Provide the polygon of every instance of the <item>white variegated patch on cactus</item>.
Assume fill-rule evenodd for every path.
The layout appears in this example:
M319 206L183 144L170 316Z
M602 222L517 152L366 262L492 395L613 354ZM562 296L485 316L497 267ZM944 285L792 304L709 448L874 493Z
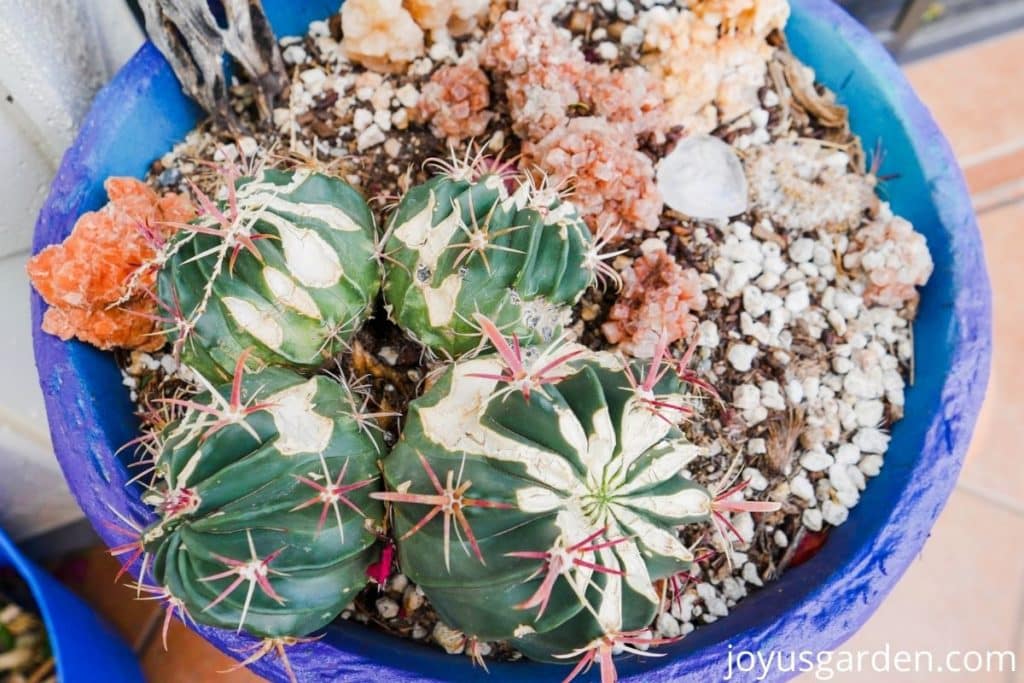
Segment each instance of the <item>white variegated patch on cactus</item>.
M215 382L226 380L242 349L251 349L254 357L269 365L314 368L339 351L367 317L380 286L381 272L376 256L376 234L372 214L360 194L342 180L307 171L285 172L266 170L251 178L226 177L226 199L218 205L197 191L203 213L192 224L184 225L166 248L159 280L159 299L166 314L167 332L186 363Z
M458 362L422 397L412 404L401 440L383 464L388 491L373 496L391 502L402 568L426 593L444 621L480 640L511 640L528 657L545 660L594 659L607 647L625 645L653 621L660 602L653 582L689 570L695 556L679 537L679 527L710 521L723 503L683 474L700 449L688 442L677 425L692 413L695 402L675 363L665 362L663 343L654 362L645 369L609 353L596 353L571 344L557 344L545 350L521 349L517 341L507 342L488 319L477 320L499 354ZM729 511L744 506L730 501Z
M392 318L412 337L439 354L455 357L479 346L482 332L474 325L473 314L485 314L506 330L536 344L556 337L571 319L571 308L601 271L603 260L597 253L588 228L571 203L562 201L556 193L526 181L494 173L477 174L466 169L441 175L408 191L392 214L384 247L386 270L384 290Z

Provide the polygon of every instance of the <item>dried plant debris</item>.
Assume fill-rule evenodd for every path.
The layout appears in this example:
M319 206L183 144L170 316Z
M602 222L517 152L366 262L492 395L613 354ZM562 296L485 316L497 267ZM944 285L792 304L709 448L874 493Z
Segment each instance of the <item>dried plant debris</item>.
M27 608L32 603L27 586L9 569L2 569L0 573L0 683L51 683L57 680L54 659L51 652L44 624L35 610Z
M461 183L512 187L495 205L515 197L513 177L525 178L532 206L543 214L563 204L574 206L591 249L582 262L595 282L558 320L564 343L665 361L696 388L680 431L697 453L681 471L717 501L708 522L683 531L680 540L696 556L692 567L653 583L659 604L648 627L587 646L579 662L599 660L603 648L648 646L726 616L736 603L815 551L834 525L842 524L884 462L891 424L902 416L913 351L911 324L932 263L923 237L878 197L879 182L849 128L846 111L788 51L781 32L790 11L783 0L418 1L371 3L349 0L339 15L311 24L306 35L281 38L280 48L290 79L272 114L273 126L259 125L259 106L245 83L233 88L232 109L250 132L245 136L203 124L152 167L149 181L156 190L229 200L217 168L299 170L340 177L366 197L383 239L399 201L442 169ZM346 378L358 391L357 414L377 424L389 449L405 427L409 403L443 381L448 366L398 327L378 297L365 312L368 322L331 348L319 371ZM510 642L477 640L442 622L421 589L403 573L393 546L367 570L372 582L340 615L477 660L523 656ZM171 353L149 349L121 354L126 383L146 420L167 420L159 400L192 392L197 377ZM391 268L388 249L377 245L384 268Z

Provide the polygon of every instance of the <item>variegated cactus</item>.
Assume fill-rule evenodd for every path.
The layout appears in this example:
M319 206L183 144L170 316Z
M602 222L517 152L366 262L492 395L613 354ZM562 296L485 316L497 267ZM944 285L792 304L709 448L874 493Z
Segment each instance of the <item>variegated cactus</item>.
M588 229L571 204L561 201L555 192L497 173L478 174L475 169L455 167L406 193L391 216L385 244L386 276L384 291L392 319L412 337L439 354L454 358L480 345L481 333L473 320L474 313L484 314L510 333L518 334L526 343L547 341L558 335L570 316L570 308L590 285L603 264ZM518 186L511 194L507 186L511 184Z
M201 218L180 228L175 239L166 247L159 282L159 297L167 333L185 363L214 381L225 381L243 349L252 349L253 355L265 364L314 368L339 351L364 320L379 290L381 275L376 253L376 235L371 211L359 193L340 179L306 171L285 172L265 169L256 178L228 179L226 201L216 205L197 190L202 210Z
M652 582L688 570L695 557L679 538L678 527L708 521L725 511L767 509L775 505L720 500L681 473L700 449L687 442L677 426L691 411L690 388L664 359L664 342L646 371L615 356L561 343L540 352L507 342L489 320L478 320L500 355L456 362L425 395L413 403L400 441L383 463L387 491L372 496L390 502L402 570L424 590L445 622L480 640L508 640L530 658L551 661L579 660L580 667L599 659L603 668L611 666L611 650L637 643L658 612L659 598Z
M154 585L140 584L141 589L166 600L168 608L203 624L240 630L271 639L296 638L319 629L334 619L366 583L365 571L378 555L376 531L382 522L383 506L369 495L380 488L377 461L382 443L367 426L348 387L327 377L305 378L283 368L271 368L247 377L242 377L243 353L231 385L207 390L191 399L167 399L167 403L184 410L184 415L158 433L157 479L143 499L157 509L160 519L141 533L141 542L120 549L151 556Z

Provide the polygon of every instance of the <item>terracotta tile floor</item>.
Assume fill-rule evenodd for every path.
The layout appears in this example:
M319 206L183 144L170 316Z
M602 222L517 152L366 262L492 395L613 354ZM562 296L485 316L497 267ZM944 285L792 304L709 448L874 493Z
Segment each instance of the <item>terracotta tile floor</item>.
M881 649L887 644L894 650L928 650L940 657L950 650L1016 650L1019 673L945 675L945 679L1024 683L1024 459L1017 446L1024 442L1024 369L1017 355L1024 347L1024 155L1024 83L1020 65L1024 56L1024 31L910 66L906 71L944 129L962 161L978 207L995 296L995 355L992 380L983 415L961 480L918 561L867 625L843 649L851 651ZM99 550L90 553L75 587L105 614L138 650L151 683L194 682L238 683L262 680L244 670L221 674L235 664L175 620L168 630L169 655L163 651L160 634L162 614L155 604L135 602L131 590L111 584L117 565ZM836 675L835 681L934 681L925 674Z

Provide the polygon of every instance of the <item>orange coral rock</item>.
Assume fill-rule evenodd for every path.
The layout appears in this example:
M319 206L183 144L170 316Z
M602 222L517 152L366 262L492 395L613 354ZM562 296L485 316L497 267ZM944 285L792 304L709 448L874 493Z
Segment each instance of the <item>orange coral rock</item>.
M524 144L524 160L546 174L553 187L573 186L572 200L593 231L597 231L599 220L621 225L618 234L611 239L615 242L642 231L654 231L658 226L663 203L661 195L656 186L654 168L650 159L636 148L635 139L629 131L600 117L582 117L569 120L568 124L555 129L537 143Z
M423 87L419 105L420 115L431 123L435 135L446 138L451 142L482 135L494 114L486 109L490 105L489 82L487 75L475 64L469 62L453 66L447 66L434 73L429 82Z
M660 240L651 238L641 245L642 256L623 272L623 289L619 298L609 311L609 319L602 326L602 331L610 343L617 344L623 352L641 358L650 358L663 331L667 334L670 344L693 333L698 321L692 313L702 311L707 303L706 296L702 293L697 272L693 269L683 269L666 251L665 244Z
M160 196L145 184L133 178L109 178L104 185L111 202L98 211L86 213L79 218L70 236L61 244L46 247L28 262L27 269L32 284L50 306L43 318L42 330L66 340L75 337L103 349L124 348L157 349L165 342L160 335L154 335L155 322L146 316L155 314L156 303L141 289L153 287L156 272L138 270L145 264L151 262L156 254L152 237L167 234L165 223L184 223L194 218L194 210L186 198L175 194ZM128 292L133 276L137 277L138 291Z

